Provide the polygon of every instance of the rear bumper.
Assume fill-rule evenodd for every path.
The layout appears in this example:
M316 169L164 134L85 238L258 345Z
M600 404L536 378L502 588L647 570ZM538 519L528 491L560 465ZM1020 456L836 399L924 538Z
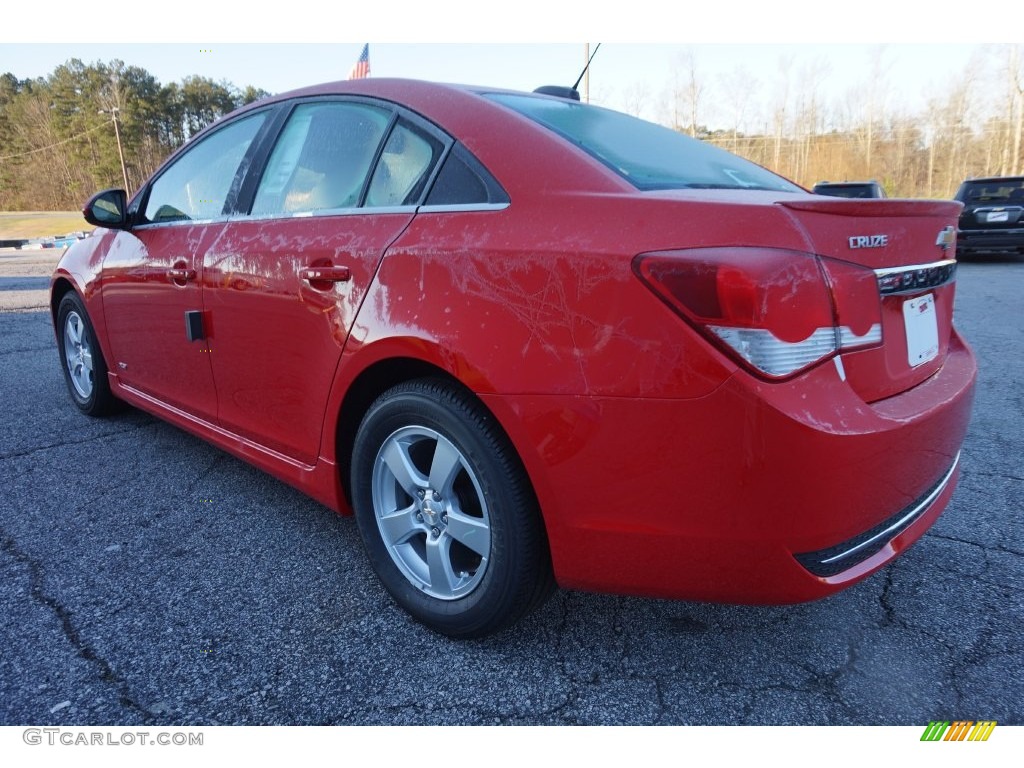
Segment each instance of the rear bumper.
M508 425L536 487L546 521L556 576L563 587L674 598L744 603L792 603L824 597L869 575L916 541L938 517L950 499L958 476L957 457L967 430L977 369L971 352L954 331L945 363L932 377L905 393L868 405L857 397L830 362L787 384L768 384L737 373L706 397L684 401L617 398L485 396L495 412ZM873 541L837 561L839 570L806 562L808 557L824 560L845 552L867 538ZM518 414L531 414L527 422L515 422Z
M958 475L960 454L958 453L950 467L920 498L873 528L843 542L823 550L795 555L795 559L807 570L815 576L828 577L839 575L852 570L885 548L892 541L931 511L947 489L951 490Z
M957 246L958 253L1024 253L1024 228L1015 228L1013 229L964 230L958 231Z

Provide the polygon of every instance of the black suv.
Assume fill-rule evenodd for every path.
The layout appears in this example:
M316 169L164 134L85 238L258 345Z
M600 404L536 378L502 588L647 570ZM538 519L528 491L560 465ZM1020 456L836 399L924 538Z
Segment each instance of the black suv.
M957 255L961 257L984 253L1024 254L1024 177L997 177L991 178L970 179L962 183L954 198L965 205L960 217L957 244Z
M854 182L850 181L836 182L822 181L814 185L812 193L836 197L853 198L885 198L886 195L881 185L875 181L866 181Z

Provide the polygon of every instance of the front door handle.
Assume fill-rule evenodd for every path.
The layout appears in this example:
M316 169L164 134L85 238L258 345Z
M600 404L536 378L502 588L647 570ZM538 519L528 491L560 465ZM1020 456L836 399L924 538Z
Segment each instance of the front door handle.
M349 267L339 266L325 266L323 267L307 267L300 270L300 275L301 279L311 282L348 282L351 278L351 273Z
M167 270L166 274L171 281L179 283L183 283L195 279L196 275L196 271L194 269L182 268L174 268Z

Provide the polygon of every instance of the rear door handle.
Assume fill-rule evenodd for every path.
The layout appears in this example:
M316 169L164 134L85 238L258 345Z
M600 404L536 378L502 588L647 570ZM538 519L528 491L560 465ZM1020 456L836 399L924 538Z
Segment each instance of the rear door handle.
M300 269L300 275L301 279L311 282L348 282L351 278L351 273L349 267L339 266L323 267L308 267Z

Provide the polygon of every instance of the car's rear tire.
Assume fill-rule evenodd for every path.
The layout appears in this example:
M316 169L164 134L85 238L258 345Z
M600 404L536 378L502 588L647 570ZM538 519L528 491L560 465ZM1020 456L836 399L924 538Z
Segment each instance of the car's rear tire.
M364 416L354 443L351 482L354 511L369 559L388 592L411 616L437 632L460 638L485 636L505 628L541 603L551 593L553 582L546 536L533 490L511 443L490 414L470 393L442 379L420 379L396 386L377 398Z
M94 330L83 303L77 294L71 291L63 297L58 307L57 320L58 351L65 380L70 397L77 407L84 413L91 416L105 416L117 410L121 403L111 393L107 374L108 370Z

